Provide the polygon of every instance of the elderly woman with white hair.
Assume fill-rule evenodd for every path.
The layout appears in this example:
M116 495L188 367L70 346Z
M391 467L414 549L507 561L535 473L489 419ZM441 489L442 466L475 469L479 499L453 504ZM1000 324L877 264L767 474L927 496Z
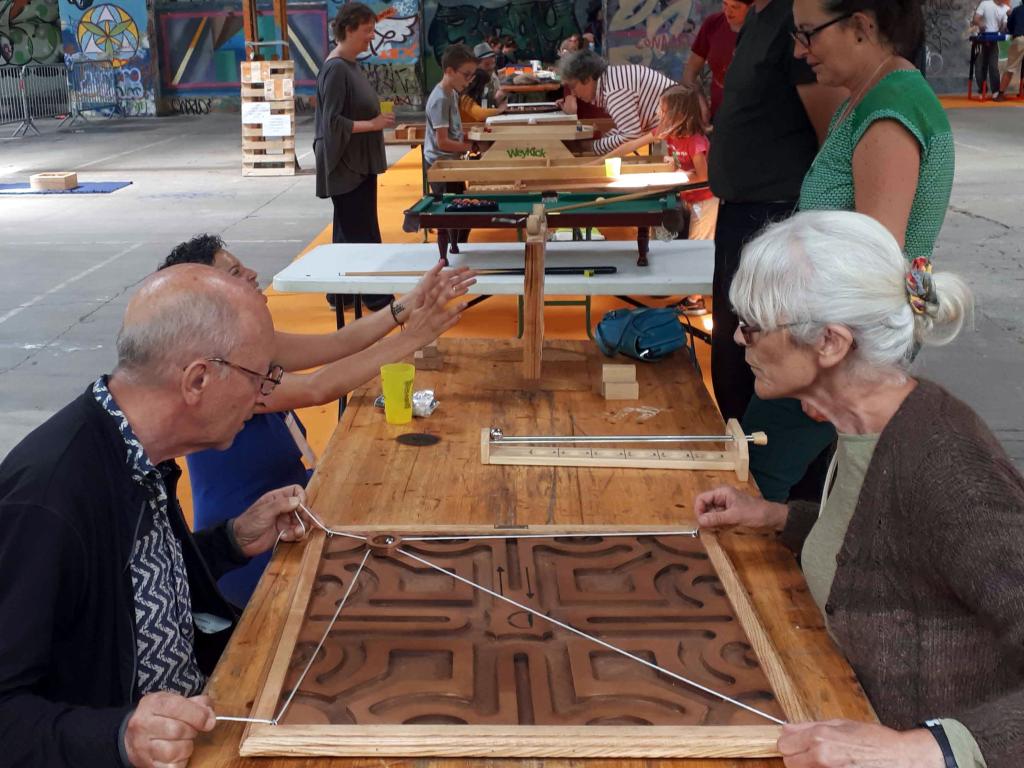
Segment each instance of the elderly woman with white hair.
M694 502L699 525L708 528L739 526L775 531L798 554L812 596L823 612L828 631L852 665L882 724L841 721L786 726L777 746L789 767L1017 768L1024 753L1024 479L977 414L937 384L910 375L909 365L919 347L950 342L973 307L969 289L955 274L933 273L925 260L907 263L894 237L874 219L852 212L805 212L766 230L746 247L729 295L741 322L736 335L755 374L757 394L763 398L795 398L836 426L840 438L821 503L772 504L725 486L699 495Z

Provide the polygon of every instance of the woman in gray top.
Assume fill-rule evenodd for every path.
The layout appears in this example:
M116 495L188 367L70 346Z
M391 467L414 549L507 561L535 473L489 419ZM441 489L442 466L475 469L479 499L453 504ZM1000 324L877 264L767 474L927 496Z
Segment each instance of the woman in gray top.
M333 243L381 243L377 214L377 175L388 168L382 130L394 126L394 115L381 113L379 97L357 62L357 56L368 49L375 32L376 15L368 6L358 2L345 3L331 24L336 45L324 62L318 76L314 144L317 177L316 193L319 198L330 197L334 206ZM392 297L363 296L368 308L375 310L387 304Z

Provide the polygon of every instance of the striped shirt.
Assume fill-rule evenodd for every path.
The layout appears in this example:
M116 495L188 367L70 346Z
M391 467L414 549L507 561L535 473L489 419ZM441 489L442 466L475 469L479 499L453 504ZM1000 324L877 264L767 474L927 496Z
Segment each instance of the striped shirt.
M661 94L676 82L657 71L642 65L617 65L607 67L598 80L594 105L603 108L611 117L615 125L614 129L594 143L594 151L599 154L605 154L629 140L636 139L657 127L657 112Z

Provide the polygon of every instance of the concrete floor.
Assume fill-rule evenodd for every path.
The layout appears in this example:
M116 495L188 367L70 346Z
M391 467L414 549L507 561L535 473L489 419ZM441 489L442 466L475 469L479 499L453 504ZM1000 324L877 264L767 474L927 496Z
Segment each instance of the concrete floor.
M331 205L314 197L314 176L243 178L239 173L238 116L213 114L92 125L78 133L55 133L53 125L43 126L44 136L0 141L0 183L26 180L34 172L73 169L86 181L132 181L132 186L109 195L0 197L0 266L7 278L0 286L0 456L4 455L21 437L84 389L100 373L110 370L115 360L113 343L127 299L135 285L180 241L203 230L220 234L260 275L264 285L330 221ZM944 384L977 409L1018 464L1024 469L1024 219L1018 211L1024 195L1024 180L1013 170L1024 167L1024 147L1019 140L1023 110L1010 108L951 111L957 144L957 172L951 205L935 256L936 265L962 273L976 291L978 306L973 327L951 346L922 354L919 372ZM312 168L311 116L298 118L297 153L304 168Z

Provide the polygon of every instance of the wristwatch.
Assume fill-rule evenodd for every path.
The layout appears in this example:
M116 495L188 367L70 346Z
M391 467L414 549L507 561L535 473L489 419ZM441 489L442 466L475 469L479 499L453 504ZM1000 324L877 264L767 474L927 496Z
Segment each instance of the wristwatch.
M959 768L957 761L955 757L948 737L940 720L936 719L930 719L922 722L922 727L926 728L936 740L939 746L943 756L945 768Z

